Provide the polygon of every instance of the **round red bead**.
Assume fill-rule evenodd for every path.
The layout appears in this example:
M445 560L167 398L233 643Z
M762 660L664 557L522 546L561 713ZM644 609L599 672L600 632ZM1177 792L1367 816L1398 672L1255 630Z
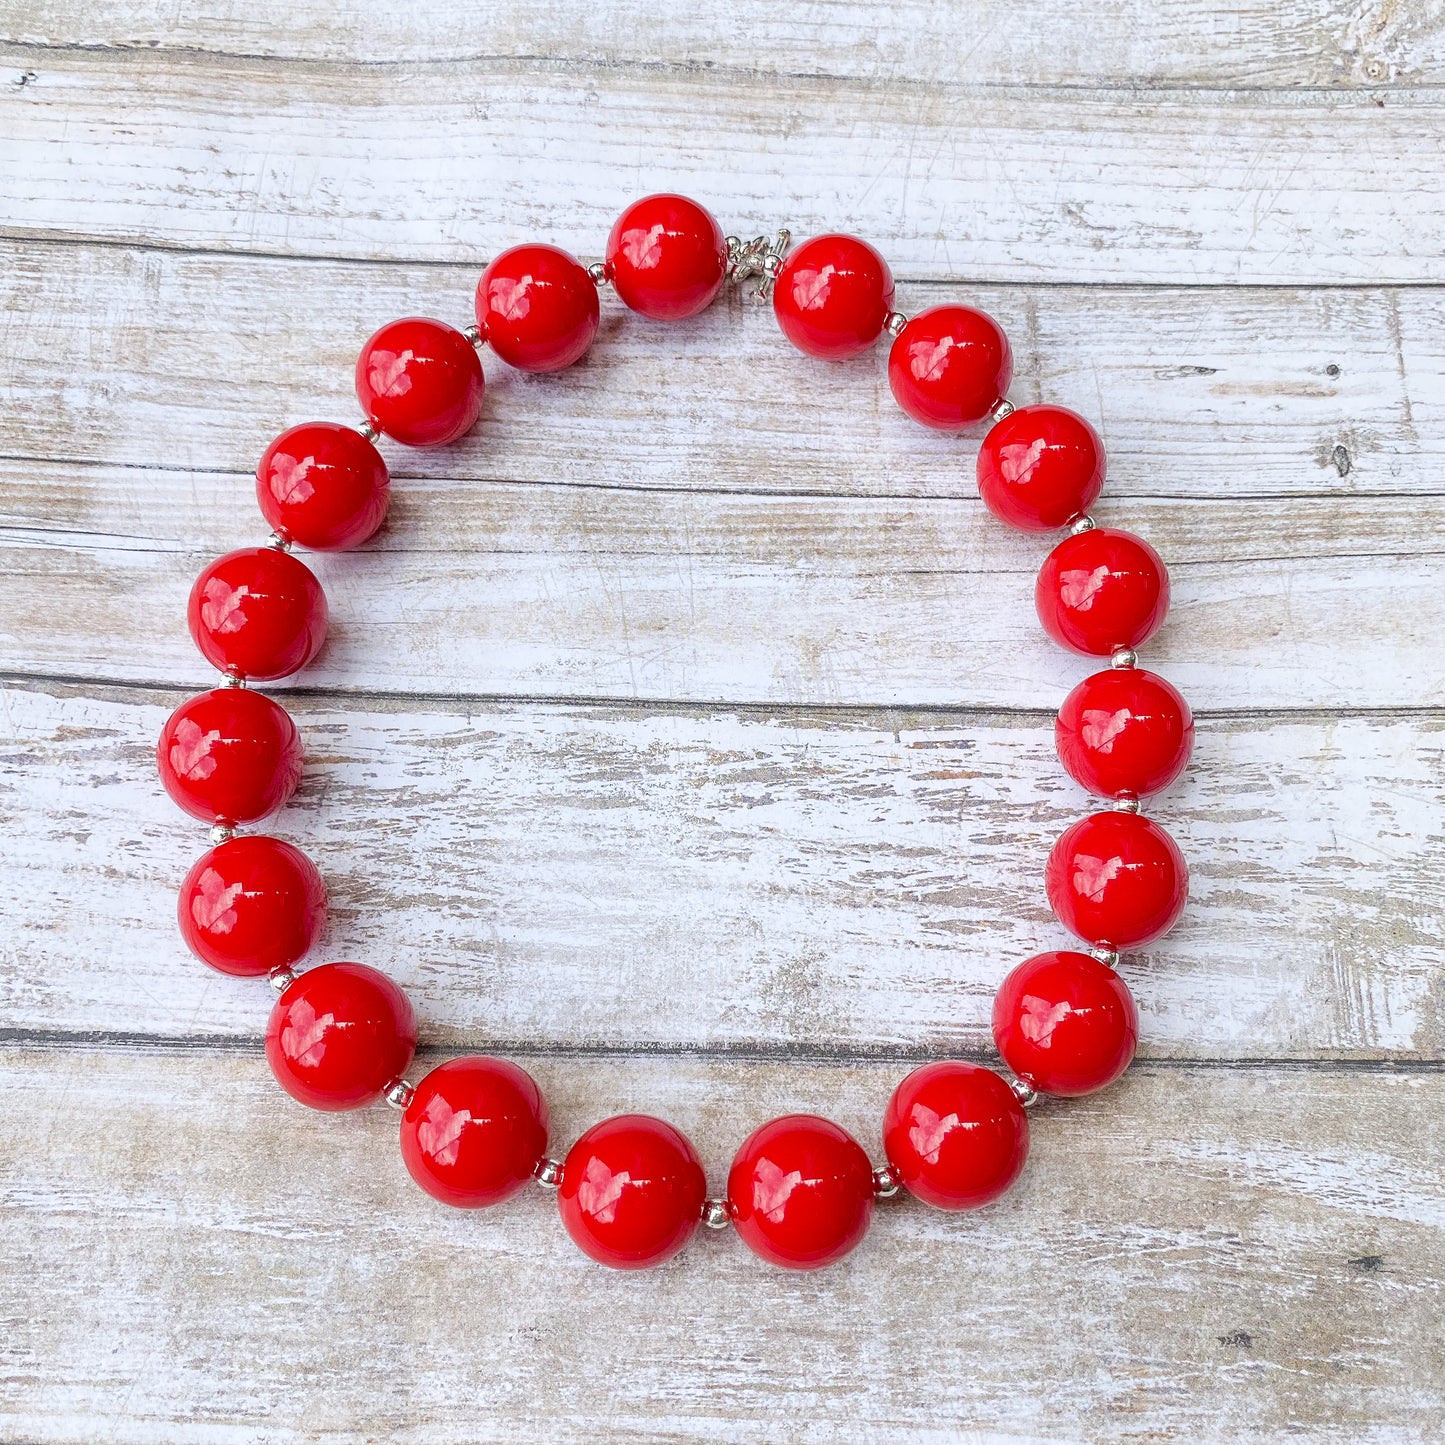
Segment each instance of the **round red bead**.
M568 253L551 245L529 244L505 250L486 267L476 289L475 314L490 347L505 363L524 371L544 374L571 366L587 352L597 332L600 314L597 288L584 266Z
M372 444L355 429L325 421L296 426L278 436L265 450L257 469L257 499L265 520L278 534L314 550L338 550L357 546L374 534L385 518L389 499L389 475L383 459Z
M293 674L313 659L325 639L328 607L320 582L305 564L276 547L255 547L230 552L203 569L193 586L188 603L188 626L199 650L214 667L239 677L270 680Z
M251 835L231 838L201 856L183 879L178 902L178 921L184 941L197 957L223 973L240 976L260 976L304 958L325 925L327 906L326 890L321 875L309 858L293 845L268 836Z
M893 303L894 285L890 269L880 254L864 241L846 235L828 234L803 242L788 255L778 275L772 292L775 315L784 333L802 352L832 361L853 356L872 346L881 333Z
M1143 797L1168 787L1183 772L1192 751L1194 728L1191 712L1183 696L1163 678L1146 670L1130 667L1099 671L1078 684L1070 693L1058 713L1055 730L1058 755L1068 774L1092 793L1107 797Z
M1056 915L1069 930L1091 944L1119 949L1143 945L1162 937L1179 918L1188 895L1188 873L1181 851L1167 832L1145 816L1125 812L1098 812L1070 826L1053 847L1046 868L1046 893Z
M914 1070L896 1089L885 1112L883 1127L885 1155L909 1192L926 1203L948 1211L979 1208L1002 1195L1017 1178L1027 1158L1029 1142L1028 1125L1023 1106L1008 1083L994 1071L967 1062L939 1061Z
M416 448L446 445L468 432L480 416L484 387L482 364L471 341L457 328L430 318L405 318L385 324L365 342L355 368L355 388L361 408L374 427L399 442Z
M1078 1097L1104 1088L1122 1075L1134 1057L1138 1034L1137 1010L1128 989L1116 971L1091 956L1073 951L1051 951L1026 960L1007 976L996 997L993 1010L993 1035L1001 1056L1013 1072L1046 1094Z
M277 999L268 1022L264 1049L273 1074L286 1092L303 1104L322 1111L343 1111L366 1106L379 1100L391 1084L401 1078L411 1061L417 1041L415 1018L406 994L382 972L356 962L327 963L300 975Z
M606 257L609 279L623 302L631 309L654 320L676 320L694 315L712 303L722 286L728 262L727 243L720 225L708 210L684 196L660 193L630 204L615 223L607 240Z
M236 824L256 821L278 810L294 792L302 772L302 751L296 727L283 708L266 696L240 687L214 689L184 702L165 722L157 746L157 766L166 792L186 813L210 823Z
M660 1264L681 1251L698 1228L706 1195L705 1173L692 1145L680 1131L660 1120L639 1114L608 1119L586 1131L566 1155L559 1192L560 1215L570 1236L589 1257L613 1268L638 1269Z
M970 424L987 415L1005 394L1012 378L1012 356L1007 337L996 321L981 310L948 304L927 310L910 320L895 339L890 350L888 371L891 390L902 409L913 419L936 429L953 430Z
M1037 579L1035 598L1037 613L1047 633L1064 647L1087 655L1106 656L1119 648L1138 648L1157 631L1168 609L1170 594L1168 573L1158 553L1142 539L1116 529L1096 528L1063 539L1047 557Z
M477 1056L454 1059L429 1072L419 1083L400 1123L400 1148L407 1169L420 1188L448 1205L464 1208L479 1208L503 1201L525 1186L547 1147L548 1110L537 1084L524 1070L504 1060Z
M977 457L977 479L982 500L999 519L1019 529L1032 531L1059 528L1089 507L1101 492L1105 474L1105 453L1099 436L1086 420L1063 406L1031 405L1016 409L987 432Z
M729 1172L727 1191L730 1208L739 1237L760 1257L783 1268L806 1270L824 1267L845 1256L861 1241L871 1221L874 1205L872 1167L865 1151L851 1135L832 1122L812 1115L791 1115L772 1120L754 1132L739 1149Z

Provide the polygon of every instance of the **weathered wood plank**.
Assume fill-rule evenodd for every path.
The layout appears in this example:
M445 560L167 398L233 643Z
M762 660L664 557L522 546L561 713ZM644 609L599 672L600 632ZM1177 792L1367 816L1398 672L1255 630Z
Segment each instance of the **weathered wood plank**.
M431 72L413 65L403 86L393 70L222 59L185 53L39 52L21 47L0 57L0 97L8 143L0 157L8 234L85 236L232 251L471 262L523 235L595 253L620 205L639 192L673 187L701 194L733 228L857 229L881 245L902 276L966 275L986 280L1196 283L1437 281L1445 199L1437 185L1445 100L1428 87L1377 97L1357 92L1095 92L1025 87L954 88L667 68L559 72L545 60L487 61Z
M1022 85L1236 87L1365 85L1374 91L1403 83L1438 82L1445 67L1445 19L1437 0L1385 5L1299 0L1175 0L1159 7L1113 2L1073 8L1041 0L889 0L817 0L801 11L771 12L730 4L696 7L604 0L562 11L550 0L519 0L497 9L448 0L407 7L252 0L244 7L176 7L161 0L125 0L100 7L71 0L6 0L0 7L0 37L44 47L191 49L237 56L354 63L376 68L442 61L474 67L479 57L545 57L559 69L665 66L770 75L802 73L923 86Z
M977 501L803 498L428 481L400 483L389 531L366 553L308 557L332 599L332 641L298 680L304 686L430 694L783 703L1050 708L1097 663L1062 653L1041 630L1033 604L1033 576L1050 543L997 526ZM1445 615L1438 579L1445 501L1435 497L1335 500L1130 502L1107 505L1100 514L1145 534L1169 557L1174 598L1172 616L1147 653L1202 709L1415 707L1445 704L1439 646ZM203 685L212 679L185 630L185 601L195 575L212 556L263 537L247 477L0 462L0 669L30 675Z
M1042 866L1052 840L1088 803L1059 773L1046 718L706 712L295 699L309 757L303 790L274 826L314 854L332 889L334 919L317 957L357 957L386 966L414 994L428 1039L453 1044L589 1045L917 1054L986 1049L992 991L1014 962L1064 940L1043 899ZM1184 846L1194 876L1189 913L1166 941L1125 966L1142 1008L1144 1052L1177 1057L1342 1055L1440 1058L1445 1052L1438 942L1445 931L1441 721L1214 719L1200 734L1194 768L1154 810ZM205 840L160 794L151 759L167 698L3 691L0 842L22 910L1 944L0 1024L18 1029L255 1036L264 1021L265 986L219 978L188 958L173 928L174 888Z
M1442 1077L1140 1068L1100 1099L1035 1112L1033 1156L1015 1192L978 1215L950 1218L902 1200L882 1207L872 1233L849 1259L820 1275L795 1277L764 1268L731 1235L706 1235L662 1271L620 1278L572 1249L540 1189L478 1216L445 1210L410 1185L394 1149L394 1115L319 1117L281 1099L256 1055L116 1051L7 1052L0 1227L8 1267L0 1277L0 1428L11 1439L217 1442L610 1440L879 1442L897 1439L1426 1441L1445 1410L1440 1313L1445 1224ZM696 1139L715 1185L743 1133L772 1113L803 1107L834 1117L877 1150L877 1121L898 1069L539 1058L529 1063L549 1097L559 1146L608 1112L642 1109L666 1116Z

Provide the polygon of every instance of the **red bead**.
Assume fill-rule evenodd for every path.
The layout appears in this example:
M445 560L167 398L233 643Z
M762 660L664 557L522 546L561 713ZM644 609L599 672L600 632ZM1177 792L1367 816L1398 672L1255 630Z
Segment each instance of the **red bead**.
M188 626L203 657L219 670L244 678L271 680L293 674L313 659L325 639L328 609L322 587L312 572L300 561L275 547L253 547L230 552L203 569L193 586L188 602Z
M324 926L327 912L326 890L319 871L307 856L289 843L264 835L235 836L202 855L185 876L178 899L178 920L183 939L195 955L218 971L235 976L260 976L295 963L308 952Z
M1046 868L1046 893L1056 915L1069 930L1091 944L1119 949L1142 945L1161 938L1179 918L1188 894L1188 872L1181 852L1170 835L1149 818L1126 812L1099 812L1078 821L1063 834L1052 849Z
M1166 789L1183 772L1192 751L1194 728L1191 712L1183 696L1163 678L1146 670L1130 667L1099 671L1078 684L1070 693L1058 713L1055 730L1058 755L1068 775L1091 792L1106 797L1139 798Z
M400 1151L410 1175L423 1190L448 1205L476 1209L503 1201L525 1187L547 1147L548 1110L537 1084L523 1069L500 1059L474 1056L454 1059L429 1072L418 1085L400 1123Z
M278 436L267 448L257 468L257 499L264 518L277 533L313 550L340 550L361 545L382 525L389 501L389 475L381 457L372 444L355 429L324 421L294 427Z
M737 1153L728 1176L727 1195L738 1234L757 1255L775 1265L796 1270L819 1269L845 1256L861 1241L871 1221L874 1204L872 1166L862 1146L840 1126L813 1115L790 1115L772 1120L754 1132Z
M475 347L463 332L443 322L427 318L405 318L385 324L365 342L355 368L355 388L362 410L375 428L402 444L420 448L446 445L468 432L480 416L484 387L482 365Z
M1007 337L996 321L980 310L947 304L924 311L907 323L892 344L889 357L889 383L896 401L907 414L926 426L951 431L969 425L987 415L1005 394L1012 378L1012 356Z
M566 1156L559 1192L559 1207L566 1230L581 1249L593 1259L617 1269L641 1269L665 1262L684 1248L700 1224L707 1189L703 1168L691 1143L681 1132L661 1120L641 1115L623 1115L604 1120L583 1134Z
M711 305L722 286L728 262L727 242L720 226L712 214L692 200L678 195L659 193L629 205L613 226L607 243L606 257L609 279L623 302L631 309L654 320L676 320L691 316Z
M1142 539L1116 529L1096 528L1066 538L1053 549L1041 568L1035 590L1036 610L1047 633L1062 646L1087 655L1107 656L1118 648L1138 648L1157 631L1168 609L1170 594L1168 573L1158 553Z
M506 363L526 372L543 373L564 369L580 359L590 347L599 325L598 289L584 266L568 253L551 245L529 244L505 250L486 267L478 283L475 300L476 319L493 351Z
M884 1154L910 1193L929 1205L952 1211L978 1208L998 1198L1015 1182L1027 1158L1029 1143L1027 1119L1021 1103L1008 1083L992 1070L968 1062L940 1061L916 1069L896 1088L883 1117Z
M1086 420L1066 408L1049 405L1031 405L1016 409L987 432L977 457L977 479L982 500L999 519L1021 530L1040 531L1061 527L1088 508L1101 492L1105 474L1105 455L1101 439Z
M266 1057L277 1080L290 1096L311 1108L332 1112L361 1108L379 1100L391 1084L400 1079L411 1062L417 1039L415 1016L405 993L381 971L355 962L323 964L300 975L278 998L269 1017L265 1042Z
M852 236L831 234L807 240L792 251L783 264L773 288L774 311L783 332L794 345L807 354L826 359L845 359L864 351L876 341L892 308L895 287L888 265L874 247Z
M1078 1096L1101 1090L1122 1075L1134 1056L1138 1034L1137 1009L1126 985L1113 969L1089 955L1071 951L1052 951L1028 959L1009 974L997 994L993 1010L993 1036L1008 1068L1042 1092L1060 1096Z
M174 802L190 815L210 823L235 824L253 822L278 810L293 794L302 774L302 752L298 732L286 711L268 697L243 687L214 689L185 701L165 722L157 746L157 765L163 785Z

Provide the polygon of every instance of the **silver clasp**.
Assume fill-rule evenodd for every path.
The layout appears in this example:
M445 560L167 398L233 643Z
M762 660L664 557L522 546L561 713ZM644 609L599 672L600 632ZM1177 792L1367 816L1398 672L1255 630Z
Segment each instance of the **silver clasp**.
M728 236L726 240L728 255L727 275L729 280L739 283L754 276L763 277L756 291L757 299L764 301L770 298L775 279L782 266L791 238L790 230L782 227L771 240L765 234L745 242L735 236Z

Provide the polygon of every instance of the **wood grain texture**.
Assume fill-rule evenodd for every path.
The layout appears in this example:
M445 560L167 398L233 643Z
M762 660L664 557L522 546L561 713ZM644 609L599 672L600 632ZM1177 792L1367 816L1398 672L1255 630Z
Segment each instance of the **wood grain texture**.
M278 1099L257 1055L107 1051L7 1052L0 1233L9 1267L0 1278L0 1421L9 1439L137 1442L548 1441L615 1441L1174 1440L1389 1442L1431 1439L1445 1408L1440 1318L1445 1158L1438 1129L1445 1079L1424 1075L1139 1070L1100 1099L1037 1112L1030 1166L1005 1201L972 1216L950 1218L904 1202L884 1207L864 1246L834 1269L801 1278L766 1269L728 1235L702 1237L671 1266L637 1277L599 1271L566 1245L552 1202L539 1190L479 1216L444 1210L406 1180L386 1112L320 1119ZM607 1111L658 1108L695 1138L715 1182L746 1124L802 1105L834 1116L877 1149L874 1122L894 1078L889 1068L543 1059L528 1061L551 1099L559 1143ZM77 1287L103 1260L104 1290Z
M968 5L944 5L932 0L821 0L779 11L727 5L684 7L660 1L601 0L561 12L550 0L517 0L496 9L448 0L428 5L423 15L408 7L253 0L244 7L176 7L161 0L129 0L100 7L71 0L6 0L0 7L0 39L39 48L189 49L224 55L401 67L423 62L469 66L481 59L545 57L552 67L583 72L640 66L822 76L933 87L999 84L1136 88L1141 82L1172 87L1390 86L1439 83L1445 68L1445 8L1436 0L1385 3L1294 0L1174 0L1161 6L1121 1L1061 5L1042 0L980 0Z
M538 61L479 61L410 85L366 66L289 66L192 54L65 50L41 58L23 47L0 55L0 118L10 142L0 154L7 234L88 236L230 251L472 262L527 235L595 254L620 206L641 190L695 192L740 232L790 223L799 235L840 228L867 234L905 277L969 276L982 280L1201 283L1438 281L1445 202L1437 185L1445 102L1430 86L1390 94L1222 91L1186 97L1170 92L862 84L820 77L626 67L575 75Z
M1088 802L1057 770L1047 718L589 708L297 698L292 703L309 748L303 790L272 826L314 855L332 890L333 919L317 957L359 958L391 971L417 1000L426 1039L460 1048L597 1046L921 1057L954 1051L989 1053L989 1000L1005 972L1031 953L1066 942L1044 903L1041 876L1048 847ZM1192 771L1153 811L1180 840L1193 868L1188 915L1164 942L1125 963L1142 1011L1144 1052L1169 1057L1441 1057L1445 1031L1439 940L1445 930L1442 722L1314 719L1214 719L1201 733ZM152 747L171 698L5 690L0 842L37 914L5 942L0 1017L22 1029L220 1036L259 1031L255 984L218 978L189 960L174 930L174 888L202 846L153 783Z

